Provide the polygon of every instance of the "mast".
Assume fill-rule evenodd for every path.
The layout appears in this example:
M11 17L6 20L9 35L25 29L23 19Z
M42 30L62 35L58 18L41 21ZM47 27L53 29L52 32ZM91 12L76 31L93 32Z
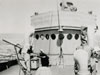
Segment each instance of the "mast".
M63 39L59 39L60 43L60 48L59 61L59 65L63 65L64 66L63 52L62 45L61 43ZM58 32L59 30L59 35L62 34L62 30L63 31L61 26L60 23L60 16L59 11L58 0L57 1L57 17L58 15L57 19L58 17L57 21L58 19L58 25L59 27Z

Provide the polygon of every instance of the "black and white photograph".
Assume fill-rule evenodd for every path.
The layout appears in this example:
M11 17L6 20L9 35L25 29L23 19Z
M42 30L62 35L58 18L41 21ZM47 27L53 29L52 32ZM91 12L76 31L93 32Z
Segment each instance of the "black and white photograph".
M0 0L0 75L100 75L100 0Z

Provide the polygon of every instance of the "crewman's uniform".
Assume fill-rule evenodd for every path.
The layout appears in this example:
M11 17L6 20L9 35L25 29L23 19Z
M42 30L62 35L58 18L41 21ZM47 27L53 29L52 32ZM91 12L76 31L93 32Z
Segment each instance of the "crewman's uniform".
M76 64L77 62L78 68L78 75L90 75L90 72L88 70L88 65L89 57L88 52L82 49L79 49L75 51L74 54L74 59Z
M29 26L25 29L27 29L25 35L24 46L22 52L25 62L25 64L28 72L29 71L30 73L30 53L29 55L28 51L30 48L30 46L33 46L33 38L34 34L33 36L34 32L34 28L31 26Z
M25 61L26 68L29 72L30 70L30 56L27 52L29 48L29 45L27 44L25 44L23 50L22 51L23 57Z

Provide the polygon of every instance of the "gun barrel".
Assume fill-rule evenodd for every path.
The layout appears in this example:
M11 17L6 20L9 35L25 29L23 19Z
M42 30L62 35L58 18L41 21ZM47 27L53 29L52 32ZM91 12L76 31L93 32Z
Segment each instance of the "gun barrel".
M9 44L19 48L21 49L22 48L8 41L3 39L3 41Z

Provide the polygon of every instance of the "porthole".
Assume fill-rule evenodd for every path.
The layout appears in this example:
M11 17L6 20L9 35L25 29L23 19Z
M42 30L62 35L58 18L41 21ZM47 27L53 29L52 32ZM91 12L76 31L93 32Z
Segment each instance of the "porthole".
M62 7L62 1L60 4L60 7Z
M71 2L67 2L65 3L69 6L73 6L73 3Z
M39 35L37 34L36 33L35 37L38 41L39 38Z
M41 33L40 37L43 41L44 38L44 35L42 34Z
M72 34L68 34L67 37L68 40L71 40L72 38Z
M59 40L63 40L64 38L64 34L60 33L58 37L59 37Z
M75 34L75 39L78 40L79 36L79 34Z
M49 38L49 34L46 34L45 36L48 41Z
M51 37L54 41L56 39L56 35L55 34L51 34Z

